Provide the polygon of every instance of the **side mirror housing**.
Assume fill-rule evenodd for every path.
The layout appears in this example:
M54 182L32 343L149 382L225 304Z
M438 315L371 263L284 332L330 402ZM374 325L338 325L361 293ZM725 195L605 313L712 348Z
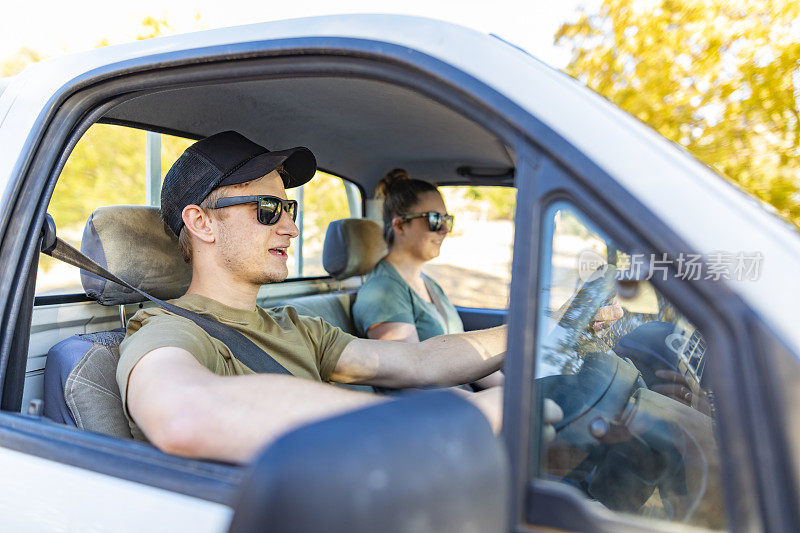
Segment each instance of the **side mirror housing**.
M414 394L302 427L280 438L257 458L242 489L230 529L231 533L260 531L281 532L406 532L415 531L466 532L502 531L507 529L509 481L507 460L502 446L477 408L451 392L440 391Z

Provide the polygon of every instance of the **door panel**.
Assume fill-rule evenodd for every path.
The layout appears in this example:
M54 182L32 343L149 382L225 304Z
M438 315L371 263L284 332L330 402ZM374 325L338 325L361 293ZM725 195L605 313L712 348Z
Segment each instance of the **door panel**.
M501 325L506 323L507 314L507 310L503 309L486 309L463 307L455 306L463 323L465 331L469 331L489 328Z
M66 531L171 532L176 531L221 532L226 530L232 515L231 509L225 505L206 501L54 462L0 447L0 469L4 474L0 480L0 512L3 517L3 529L9 531Z

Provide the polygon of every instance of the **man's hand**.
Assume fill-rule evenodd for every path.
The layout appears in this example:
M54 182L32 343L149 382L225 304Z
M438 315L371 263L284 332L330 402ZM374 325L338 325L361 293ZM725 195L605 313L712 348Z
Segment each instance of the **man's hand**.
M503 387L497 386L477 392L471 393L467 391L461 391L463 397L478 407L487 419L492 429L495 434L499 433L502 427L503 399Z
M456 388L454 392L458 393L478 407L487 419L495 433L499 433L502 427L503 411L503 386L499 386L474 393L470 393ZM545 442L550 442L554 440L556 435L554 425L563 419L563 413L560 407L551 399L545 397L542 409L543 419L544 424L542 431L543 437Z
M556 402L546 397L543 402L542 412L544 423L542 431L544 442L548 443L553 441L555 439L556 433L554 425L563 419L563 412Z
M658 370L654 375L667 382L652 386L652 390L691 407L711 417L711 406L705 393L696 381L688 379L680 373L668 370Z
M608 328L618 320L623 317L624 312L621 306L613 303L612 305L604 306L600 308L594 318L593 329L596 333Z

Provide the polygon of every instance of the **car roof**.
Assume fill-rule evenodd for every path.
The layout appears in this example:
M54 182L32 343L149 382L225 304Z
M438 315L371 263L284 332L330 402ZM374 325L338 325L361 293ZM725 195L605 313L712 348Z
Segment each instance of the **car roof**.
M463 27L429 19L389 15L345 15L280 21L179 35L96 49L35 64L14 78L0 98L0 144L5 148L0 155L0 184L5 190L26 141L16 131L30 131L35 136L38 118L58 94L75 85L148 63L169 53L201 57L212 47L235 43L254 43L310 37L393 44L438 60L465 73L491 87L529 113L594 162L664 222L695 252L706 254L718 252L760 252L764 256L761 276L755 281L725 281L797 350L800 345L800 329L794 325L794 308L800 286L795 273L800 271L800 236L751 197L743 194L679 147L575 81L496 38ZM486 155L497 163L503 158L499 150L488 150ZM348 144L350 150L358 150L362 144ZM364 171L375 177L376 169Z
M10 77L0 77L0 96L2 95L9 83L10 83L11 79Z

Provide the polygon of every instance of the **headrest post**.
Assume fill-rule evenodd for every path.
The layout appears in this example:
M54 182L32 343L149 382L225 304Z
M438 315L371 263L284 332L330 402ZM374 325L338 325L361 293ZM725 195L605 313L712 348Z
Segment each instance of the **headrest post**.
M127 323L125 309L125 305L120 303L119 308L119 316L121 324L121 327L125 328Z

